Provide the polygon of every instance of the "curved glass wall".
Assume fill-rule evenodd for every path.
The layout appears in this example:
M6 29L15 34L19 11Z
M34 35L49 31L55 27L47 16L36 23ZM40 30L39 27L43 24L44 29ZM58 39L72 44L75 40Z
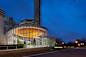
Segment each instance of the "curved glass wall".
M28 27L24 26L22 27L17 27L11 30L7 33L7 43L8 45L19 44L23 44L23 47L27 48L31 48L42 47L49 47L53 45L50 45L56 41L51 41L51 39L47 37L44 36L47 36L47 30L44 29L39 27L32 27L26 26ZM52 43L51 44L51 42L52 42Z

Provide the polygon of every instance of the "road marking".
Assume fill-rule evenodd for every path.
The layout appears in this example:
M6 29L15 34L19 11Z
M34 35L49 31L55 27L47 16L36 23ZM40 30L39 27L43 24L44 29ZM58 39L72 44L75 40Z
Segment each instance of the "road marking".
M44 55L57 52L68 50L69 49L62 49L64 50L59 50L53 51L42 53L32 55L22 56L25 57L33 57L41 55Z
M31 57L36 56L43 55L51 53L53 53L57 52L57 50L55 51L43 53L32 55L29 56Z
M76 49L86 49L86 48L73 48Z

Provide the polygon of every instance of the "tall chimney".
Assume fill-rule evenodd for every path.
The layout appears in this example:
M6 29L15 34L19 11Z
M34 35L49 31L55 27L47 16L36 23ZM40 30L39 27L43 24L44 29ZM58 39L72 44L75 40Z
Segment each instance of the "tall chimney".
M40 26L40 0L34 0L34 13L35 11L34 16L34 25L36 26Z

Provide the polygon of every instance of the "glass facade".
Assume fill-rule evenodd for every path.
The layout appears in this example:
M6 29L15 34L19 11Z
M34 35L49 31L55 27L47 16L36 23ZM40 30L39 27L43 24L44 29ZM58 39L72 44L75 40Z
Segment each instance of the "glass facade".
M7 42L8 45L17 44L23 44L23 47L26 48L31 48L44 47L48 47L53 46L53 45L55 41L54 41L51 39L47 37L44 36L47 36L47 31L42 28L36 27L18 27L16 28L15 28L9 31L7 34L8 41ZM18 30L20 31L15 31ZM25 29L24 30L24 28L25 28ZM26 30L26 28L27 28L27 29ZM37 29L38 29L38 30L37 31ZM30 30L31 30L31 31L30 32ZM35 32L35 30L36 30L36 31Z

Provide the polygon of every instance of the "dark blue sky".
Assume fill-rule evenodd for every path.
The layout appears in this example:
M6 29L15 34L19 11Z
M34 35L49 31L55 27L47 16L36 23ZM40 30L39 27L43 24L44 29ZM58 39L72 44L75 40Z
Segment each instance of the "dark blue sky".
M65 41L68 41L73 40L77 38L86 38L86 0L42 0L41 9L41 20L42 26L43 26L47 27L50 35L52 34L53 35L57 37L61 38ZM34 3L33 1L35 0L0 0L0 8L2 8L5 12L6 10L6 15L8 16L12 16L17 22L21 22L19 21L25 18L34 18Z

